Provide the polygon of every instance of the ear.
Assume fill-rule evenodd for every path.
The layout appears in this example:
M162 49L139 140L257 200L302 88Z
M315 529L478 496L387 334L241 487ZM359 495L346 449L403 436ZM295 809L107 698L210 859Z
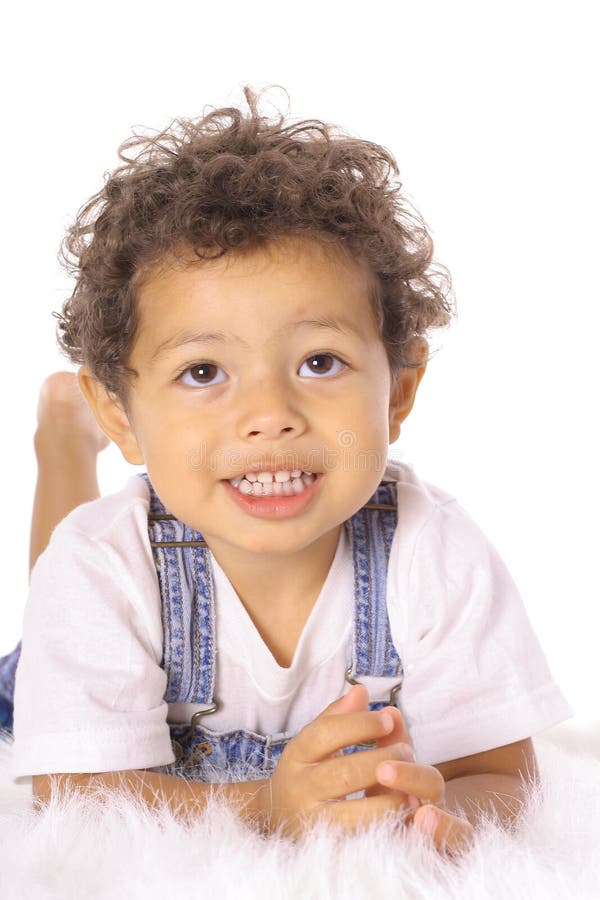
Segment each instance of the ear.
M413 406L418 386L425 372L428 347L426 341L421 341L417 350L417 360L421 361L421 365L401 368L393 380L390 393L389 420L389 443L394 443L399 437L402 423L409 414Z
M115 395L107 391L104 385L94 377L88 368L84 365L77 373L78 383L99 425L108 437L118 445L124 458L130 463L136 465L144 465L144 458L130 420L121 403Z

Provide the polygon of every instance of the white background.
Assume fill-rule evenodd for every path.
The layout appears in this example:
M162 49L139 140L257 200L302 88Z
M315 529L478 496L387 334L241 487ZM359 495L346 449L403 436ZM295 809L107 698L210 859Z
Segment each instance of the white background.
M281 3L113 2L92 5L57 1L46 5L14 4L3 23L1 152L3 333L2 376L2 571L0 653L8 652L19 637L27 586L29 519L35 479L32 439L39 383L52 369L70 368L55 348L53 309L59 309L70 287L55 258L64 229L116 162L116 148L135 125L162 128L172 117L201 115L203 107L238 104L242 85L281 84L290 92L292 118L321 118L390 148L399 162L403 183L433 231L437 256L453 273L459 316L451 330L436 336L437 352L396 451L425 478L454 493L496 544L515 576L556 678L580 720L600 719L597 696L599 602L598 463L598 161L595 3L373 2L354 6L346 2ZM112 447L100 458L102 492L118 489L132 470Z

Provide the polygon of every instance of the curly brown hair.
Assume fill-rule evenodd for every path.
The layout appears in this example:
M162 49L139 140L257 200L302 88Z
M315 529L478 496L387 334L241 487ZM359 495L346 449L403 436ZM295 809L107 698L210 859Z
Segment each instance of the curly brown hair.
M246 116L237 108L214 109L197 120L177 119L157 135L133 135L118 148L122 165L106 178L103 188L80 209L62 244L61 259L76 281L75 289L58 314L57 343L73 363L88 366L96 378L127 407L129 380L134 373L127 365L139 323L135 291L145 271L181 247L191 248L200 260L253 249L284 236L304 236L332 244L367 266L372 293L371 301L393 375L403 366L416 364L409 351L413 339L449 322L453 309L450 279L445 267L432 265L433 244L424 222L403 194L395 159L383 146L351 136L316 119L287 124L283 114L272 120L259 113L259 95L246 85L244 93L250 113Z

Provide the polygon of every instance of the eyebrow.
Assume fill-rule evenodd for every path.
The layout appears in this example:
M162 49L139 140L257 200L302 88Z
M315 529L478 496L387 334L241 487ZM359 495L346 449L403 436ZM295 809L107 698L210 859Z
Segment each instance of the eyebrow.
M150 361L152 365L162 356L186 344L236 343L248 350L249 346L242 338L229 335L221 331L204 332L192 331L181 331L161 343L152 354ZM360 337L362 333L355 324L344 318L339 319L325 315L290 323L281 330L286 331L295 330L302 327L309 327L315 329L330 329L342 334L351 334Z

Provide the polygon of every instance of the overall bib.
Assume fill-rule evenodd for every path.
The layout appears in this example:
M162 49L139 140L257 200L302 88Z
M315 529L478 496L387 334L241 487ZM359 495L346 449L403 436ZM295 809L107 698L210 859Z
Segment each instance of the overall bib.
M292 733L262 735L243 729L225 733L209 729L210 714L219 708L216 680L216 647L214 593L209 550L201 534L169 514L158 497L146 473L142 473L150 491L149 532L161 594L164 644L162 665L168 680L164 699L168 702L203 704L205 708L193 715L190 724L169 724L176 762L157 771L203 781L248 780L270 777ZM351 548L354 570L354 629L345 678L352 684L359 682L362 675L396 679L388 695L371 700L369 708L374 710L395 704L403 679L402 664L392 641L386 603L387 566L396 524L396 483L383 481L369 502L344 523ZM345 748L344 753L366 748L369 744Z

